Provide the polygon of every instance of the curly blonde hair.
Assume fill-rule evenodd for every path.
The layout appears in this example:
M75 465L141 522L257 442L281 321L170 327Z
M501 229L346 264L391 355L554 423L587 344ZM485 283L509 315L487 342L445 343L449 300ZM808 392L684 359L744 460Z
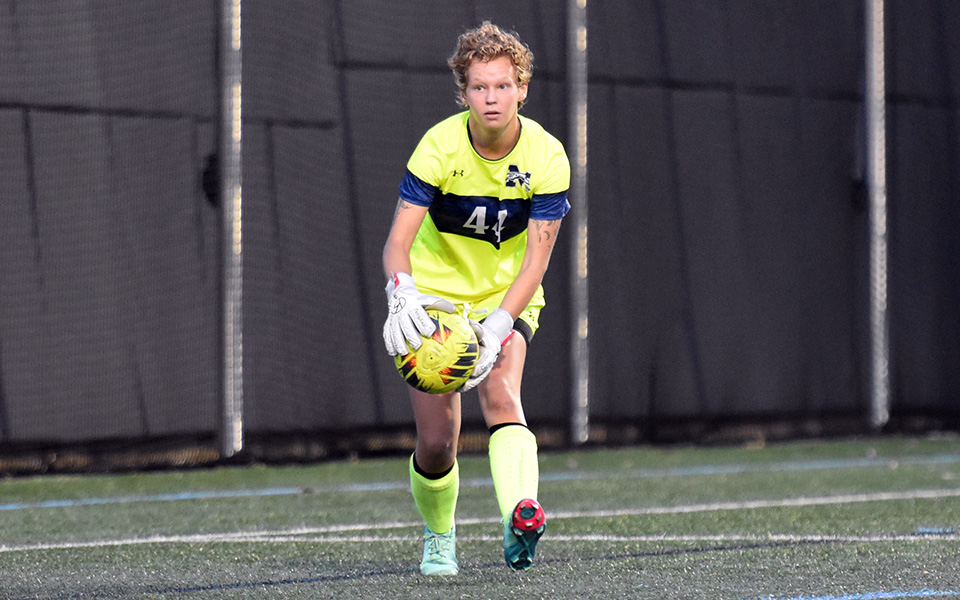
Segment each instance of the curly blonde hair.
M456 84L460 92L457 96L458 103L465 106L462 96L467 86L467 70L474 60L485 62L507 55L513 63L517 74L517 85L522 86L528 84L532 76L533 64L533 54L529 47L521 42L517 33L503 30L489 21L484 21L479 27L465 32L459 36L456 50L447 62L453 72ZM518 105L523 107L523 100Z

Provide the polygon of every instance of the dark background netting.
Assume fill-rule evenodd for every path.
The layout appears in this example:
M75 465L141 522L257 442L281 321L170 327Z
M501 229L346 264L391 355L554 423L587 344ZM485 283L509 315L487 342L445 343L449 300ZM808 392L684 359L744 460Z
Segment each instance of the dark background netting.
M199 187L201 157L213 150L215 105L214 10L198 10L198 3L160 0L119 5L108 2L0 2L0 300L0 443L62 443L210 431L216 424L217 321L216 212L207 205Z
M628 439L701 439L718 426L792 421L814 432L862 429L868 386L867 211L863 188L863 15L860 1L650 0L591 3L588 8L590 73L591 417L597 435L628 427ZM217 3L162 0L0 2L0 450L57 449L110 442L141 450L160 440L211 440L218 428L218 210L203 193L202 171L217 142ZM412 421L405 390L380 342L384 303L380 256L406 160L425 128L458 109L445 61L459 33L486 18L519 32L537 56L526 114L567 140L566 2L285 1L243 3L245 425L248 440L309 441L312 455L327 453L332 440L378 439L381 446L409 444ZM894 422L939 428L956 424L960 383L960 111L960 5L951 0L887 1L891 331ZM562 442L570 404L568 270L573 228L566 228L545 281L549 302L529 357L523 392L527 415L545 442ZM463 402L467 430L482 424L474 395Z

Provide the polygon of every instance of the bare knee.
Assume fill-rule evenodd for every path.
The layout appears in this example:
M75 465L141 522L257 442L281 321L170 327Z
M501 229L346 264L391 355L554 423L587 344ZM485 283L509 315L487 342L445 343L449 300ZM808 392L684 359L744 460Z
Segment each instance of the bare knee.
M420 392L411 392L411 396L417 431L417 442L415 455L416 463L425 473L442 473L452 466L456 457L460 424L460 399L458 394L434 396Z
M429 473L438 473L449 469L453 464L456 458L457 440L455 435L446 435L436 432L431 433L422 433L418 434L415 458L418 466L423 470Z
M519 390L504 380L494 378L487 382L485 388L481 390L481 403L485 419L490 426L506 422L516 422L525 423L522 408Z
M526 344L522 336L514 335L504 346L498 361L486 379L481 382L478 388L482 409L487 426L510 422L525 423L520 396L523 366L525 360Z
M504 387L503 389L488 389L487 397L483 403L485 412L493 413L514 412L520 408L520 401L519 394L511 390Z

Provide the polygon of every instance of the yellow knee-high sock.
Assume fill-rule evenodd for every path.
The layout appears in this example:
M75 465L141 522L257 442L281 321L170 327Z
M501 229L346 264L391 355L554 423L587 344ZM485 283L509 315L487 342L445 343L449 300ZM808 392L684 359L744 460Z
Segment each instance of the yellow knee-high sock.
M539 473L536 437L525 425L512 424L497 429L491 436L489 442L489 451L490 467L496 494L502 517L507 518L520 500L527 498L537 499Z
M442 534L447 532L454 526L455 512L459 489L459 469L456 460L450 471L439 479L429 479L416 472L414 465L414 457L410 456L409 467L412 494L417 507L427 525L432 532Z

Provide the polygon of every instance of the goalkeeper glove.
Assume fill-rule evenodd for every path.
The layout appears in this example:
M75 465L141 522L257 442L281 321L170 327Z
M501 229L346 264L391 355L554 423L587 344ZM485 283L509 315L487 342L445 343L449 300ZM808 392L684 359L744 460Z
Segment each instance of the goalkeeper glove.
M414 351L422 345L422 336L431 336L437 328L425 309L435 309L450 313L456 312L456 308L450 301L434 296L422 294L418 291L411 276L405 273L395 273L386 286L386 292L388 300L388 315L383 330L383 337L387 351L392 356L409 354L408 344Z
M480 347L480 354L472 375L464 385L458 391L465 392L474 388L489 374L497 360L502 346L513 333L514 318L505 310L499 307L480 323L470 321L477 334Z

